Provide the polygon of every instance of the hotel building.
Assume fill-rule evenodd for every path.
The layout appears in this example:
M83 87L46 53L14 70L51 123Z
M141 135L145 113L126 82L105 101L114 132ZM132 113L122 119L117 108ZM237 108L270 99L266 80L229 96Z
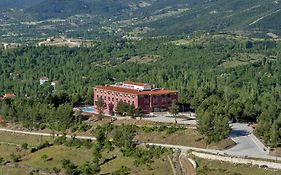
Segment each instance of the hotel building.
M112 85L100 86L95 86L93 92L93 96L95 104L99 98L103 99L106 105L104 111L105 114L110 114L115 111L118 102L121 101L135 106L135 108L141 107L145 114L146 113L164 111L168 111L171 106L173 101L178 99L178 92L176 91L168 90L164 89L154 88L149 84L139 83L126 81L124 82Z

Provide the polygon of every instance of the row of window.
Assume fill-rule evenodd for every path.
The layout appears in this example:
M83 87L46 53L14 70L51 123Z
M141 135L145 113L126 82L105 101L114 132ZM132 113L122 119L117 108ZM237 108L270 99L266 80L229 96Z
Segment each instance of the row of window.
M128 97L130 98L131 96L133 99L137 96L128 94L113 92L110 91L96 90L97 93L105 94L106 96L106 94L111 95L118 96L123 97L121 96Z
M101 96L97 95L97 99L102 98L104 101L113 102L115 101L115 98L106 97L108 98L104 97L106 96ZM121 99L120 101L123 101L123 102L128 103L130 104L134 102L133 101L127 100L125 99L124 101ZM116 102L119 102L119 99L117 98L116 97Z
M172 96L170 94L164 95L166 94L162 94L161 97L164 98L170 98ZM152 95L153 98L157 98L159 96L156 95ZM145 99L149 98L149 95L145 95L144 98L147 98Z

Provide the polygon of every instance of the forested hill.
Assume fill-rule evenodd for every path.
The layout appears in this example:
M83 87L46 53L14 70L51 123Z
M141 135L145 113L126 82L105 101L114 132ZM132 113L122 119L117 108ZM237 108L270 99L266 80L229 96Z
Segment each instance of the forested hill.
M121 40L110 40L97 43L93 48L42 47L29 47L14 49L0 50L0 94L14 92L17 96L14 103L0 101L0 113L6 120L17 121L23 121L31 125L42 122L46 114L53 114L49 104L53 97L74 105L83 102L90 104L92 99L92 87L96 85L109 84L126 80L145 82L161 87L178 90L180 97L179 101L195 110L199 116L204 118L203 124L210 124L212 120L225 118L240 121L258 121L259 125L258 135L262 136L266 143L274 144L276 128L281 128L281 89L280 85L281 79L281 42L270 40L253 40L245 38L221 35L207 36L190 39L186 38L176 39L170 38L144 39L139 41ZM42 86L38 83L41 76L47 76L50 80ZM56 80L60 82L55 89L51 86L51 82ZM65 111L63 105L59 110ZM277 139L281 139L280 131ZM31 108L34 112L27 111ZM60 104L54 104L55 108Z
M0 3L0 9L9 8L27 8L41 2L42 1L44 0L1 0Z
M234 1L224 0L144 0L86 0L47 0L26 9L26 12L31 14L39 19L54 18L63 18L79 14L90 14L110 18L117 18L117 20L129 20L126 27L147 27L151 29L148 34L153 35L164 35L188 33L196 31L228 31L244 33L251 32L256 34L270 32L281 33L281 21L279 20L281 16L281 4L280 0L236 0Z
M149 5L156 0L143 0L145 1L137 0L46 0L42 2L26 9L26 12L30 13L36 17L40 19L57 18L63 18L73 16L79 14L88 14L106 17L113 18L117 15L122 16L125 12L125 14L129 14L130 12L143 6Z

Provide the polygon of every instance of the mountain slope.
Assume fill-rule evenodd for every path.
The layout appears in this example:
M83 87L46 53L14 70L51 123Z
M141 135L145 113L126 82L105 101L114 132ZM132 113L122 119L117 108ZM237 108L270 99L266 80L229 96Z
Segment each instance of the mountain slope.
M46 0L41 3L35 5L25 10L30 13L39 19L58 18L63 18L71 16L78 14L89 14L109 17L113 17L117 15L122 15L122 13L129 12L131 9L138 8L138 4L145 2L155 1L153 0L142 1L140 0Z
M158 20L147 20L138 26L147 26L155 30L150 34L177 34L193 32L198 30L209 31L232 31L236 30L253 31L273 31L281 34L281 23L279 19L281 18L281 13L279 9L281 8L281 2L274 0L270 0L266 1L262 0L237 0L233 1L225 0L209 0L211 1L198 0L197 2L187 1L186 6L181 6L181 8L187 8L189 9L180 13L162 18ZM151 13L146 16L147 19L152 19L155 14ZM174 3L175 6L178 3Z
M154 36L157 35L175 35L185 33L191 33L197 31L214 31L219 32L230 31L248 33L261 33L270 32L281 33L281 22L277 19L281 17L281 5L280 0L237 0L233 1L225 0L44 0L44 1L31 7L25 11L38 19L59 18L64 18L79 14L89 14L117 20L126 20L130 21L127 25L127 31L132 30L137 27L147 27L151 29L148 35Z
M34 5L43 1L44 0L1 0L0 3L0 9L11 8L26 8Z

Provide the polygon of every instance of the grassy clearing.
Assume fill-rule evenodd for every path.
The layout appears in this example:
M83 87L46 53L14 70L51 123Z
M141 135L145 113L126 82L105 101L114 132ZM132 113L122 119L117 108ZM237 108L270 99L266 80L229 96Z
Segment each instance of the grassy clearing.
M110 158L115 155L116 157L116 159L114 159L111 161L101 166L101 174L107 174L113 171L115 171L121 168L122 164L124 166L131 167L135 166L133 164L134 159L129 157L124 157L120 151L116 149L115 150L107 153L103 153L103 158Z
M142 56L137 56L131 57L128 61L128 62L143 63L148 63L158 61L156 60L160 59L160 56L158 55L146 55Z
M62 166L62 160L65 159L69 160L77 165L81 165L87 161L89 161L92 159L93 149L88 149L83 147L79 148L75 147L69 147L62 145L56 145L39 150L33 153L30 152L30 149L26 150L21 148L21 144L24 143L37 145L42 142L35 136L17 135L19 134L14 135L9 133L4 132L0 133L3 138L10 143L10 141L19 145L9 145L4 143L0 144L0 156L4 158L5 161L11 161L11 154L20 155L20 161L16 164L26 167L33 167L34 169L47 170L51 170L55 168L60 169ZM101 174L109 174L120 169L122 166L126 166L131 170L131 174L135 174L144 175L151 174L168 175L172 174L172 170L168 161L167 156L168 152L164 154L158 159L153 159L152 163L137 166L134 164L135 158L131 157L124 157L120 149L116 148L112 151L108 152L106 150L102 152L102 160L112 159L101 166ZM8 166L0 166L0 174L11 175L22 175L29 174L30 170L21 168L12 168Z
M197 174L204 175L281 175L281 171L266 169L257 167L257 166L244 165L240 165L223 162L219 161L207 160L195 157L194 160L197 162L198 166L197 170Z
M0 166L0 174L3 175L29 175L29 171L28 173L27 170L20 168L16 168Z
M31 135L17 134L5 132L0 132L0 136L1 140L0 141L3 142L9 143L20 144L27 143L32 146L35 146L45 141L52 141L52 138L50 137L33 136Z
M147 132L141 132L137 135L135 139L140 140L146 142L150 142L168 144L174 144L188 146L201 148L205 148L208 146L207 145L204 140L203 136L199 134L196 130L190 129L184 129L186 130L175 131L177 132L170 134L166 134L168 133L164 131L162 132L151 132L145 133Z
M179 40L172 41L172 44L178 45L179 46L184 45L188 45L192 43L192 40L183 39L179 39Z
M101 173L99 174L108 174L121 168L121 166L126 166L131 169L131 173L129 174L136 175L147 175L151 174L156 175L168 175L173 174L172 169L168 161L167 154L168 153L166 153L160 157L162 158L156 159L152 159L153 163L146 165L135 166L134 163L134 158L128 157L124 157L120 151L121 150L115 149L114 151L107 153L103 153L103 157L106 158L111 158L114 154L117 158L101 166Z
M34 153L32 153L22 158L21 164L26 165L33 166L31 167L44 169L48 168L51 169L55 167L57 168L61 168L61 163L63 159L69 160L78 165L80 165L87 161L91 161L92 150L90 149L82 148L68 147L60 145L58 146L55 145L38 151ZM47 161L43 159L42 158L43 155L47 155L51 160Z
M225 68L232 68L245 65L251 64L262 60L265 56L261 54L254 54L244 53L241 53L234 55L229 58L230 59L226 61L219 66L221 66Z
M23 150L17 146L12 145L0 144L0 157L3 157L5 161L6 160L12 161L11 160L11 154L14 154L22 156L27 154L29 152L25 150Z
M213 143L207 146L208 149L215 149L220 150L227 149L235 145L236 144L232 139L228 138L229 139L225 139L217 143Z

